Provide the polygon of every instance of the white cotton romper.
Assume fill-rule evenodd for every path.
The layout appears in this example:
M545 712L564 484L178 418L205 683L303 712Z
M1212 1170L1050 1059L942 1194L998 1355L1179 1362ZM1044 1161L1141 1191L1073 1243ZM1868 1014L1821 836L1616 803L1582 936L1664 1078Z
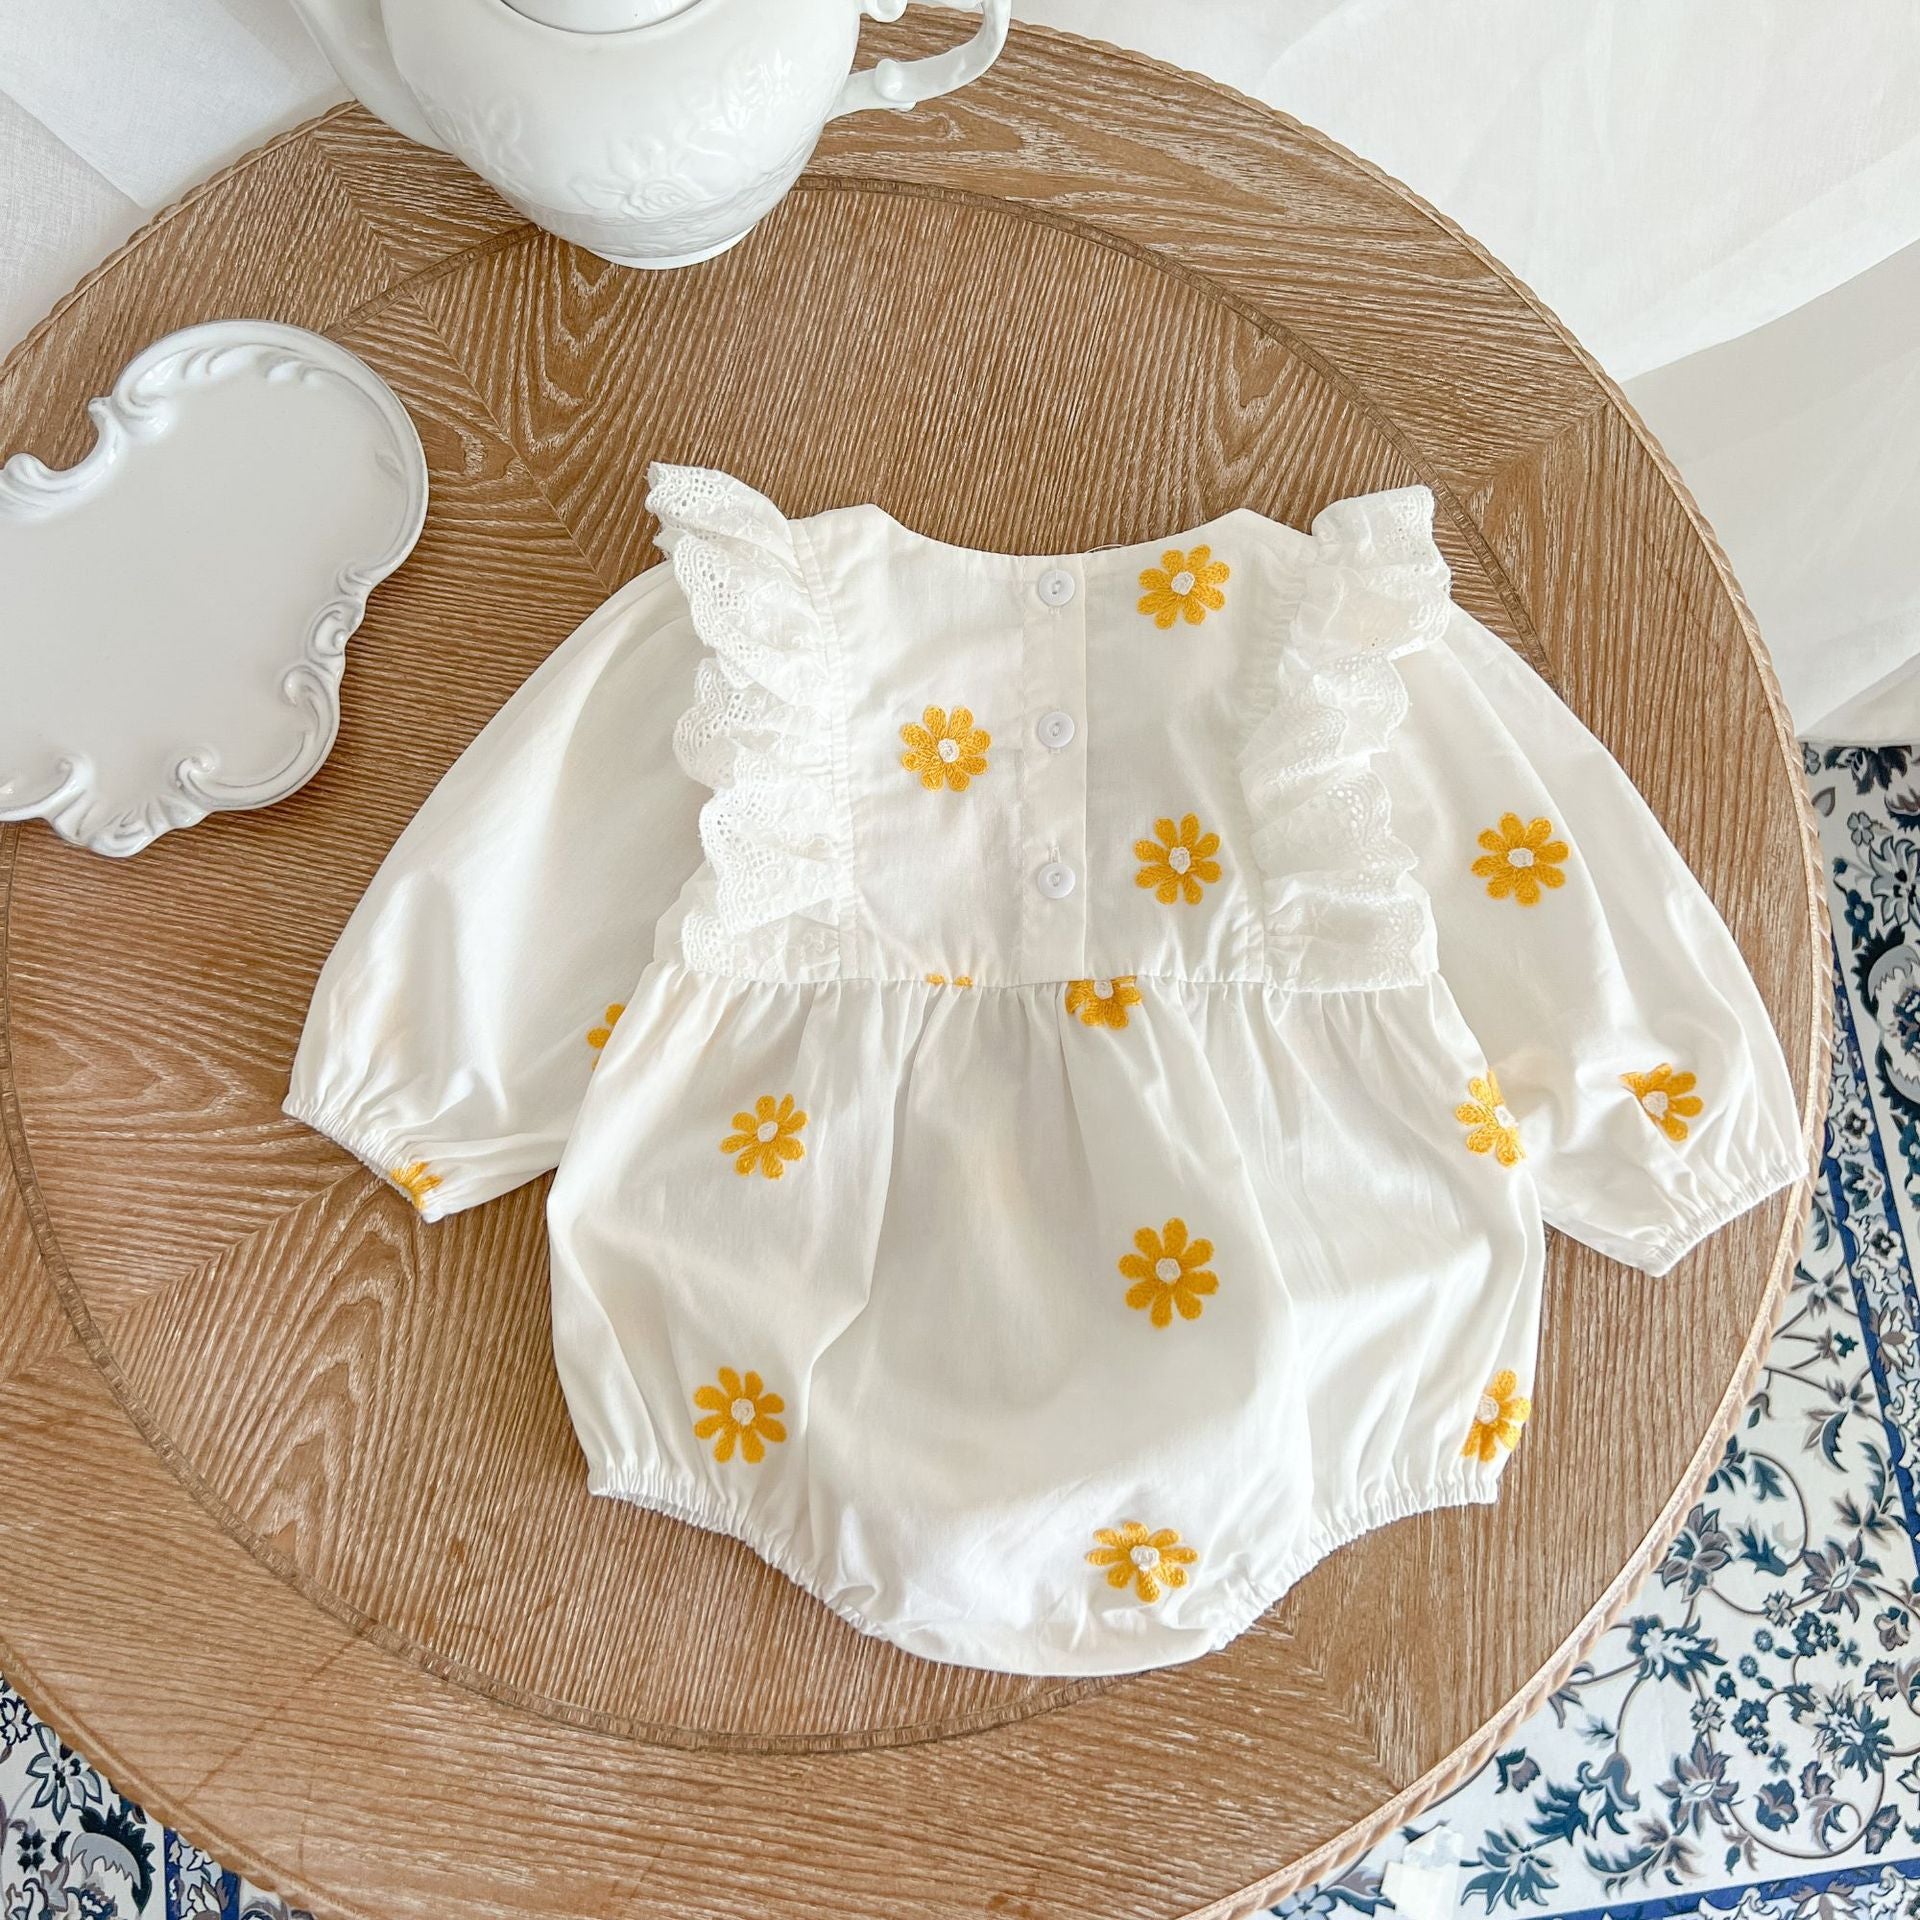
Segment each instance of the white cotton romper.
M549 1169L555 1358L595 1491L737 1536L856 1626L925 1657L1020 1672L1101 1675L1181 1662L1229 1641L1337 1544L1400 1515L1491 1498L1530 1409L1547 1222L1651 1274L1806 1169L1782 1052L1740 955L1713 908L1615 762L1509 648L1453 603L1425 488L1336 502L1304 533L1242 508L1163 540L1083 554L1008 556L945 545L864 504L796 520L724 473L656 466L649 499L670 562L631 581L564 642L473 742L392 849L319 978L286 1105L406 1193L428 1221L486 1201Z

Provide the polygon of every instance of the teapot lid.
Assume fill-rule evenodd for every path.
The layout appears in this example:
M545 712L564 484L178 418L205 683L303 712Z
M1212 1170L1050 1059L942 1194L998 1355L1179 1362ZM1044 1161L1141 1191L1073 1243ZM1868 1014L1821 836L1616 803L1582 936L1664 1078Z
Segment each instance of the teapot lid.
M533 20L558 29L590 33L614 32L654 24L685 11L699 0L505 0L513 10Z

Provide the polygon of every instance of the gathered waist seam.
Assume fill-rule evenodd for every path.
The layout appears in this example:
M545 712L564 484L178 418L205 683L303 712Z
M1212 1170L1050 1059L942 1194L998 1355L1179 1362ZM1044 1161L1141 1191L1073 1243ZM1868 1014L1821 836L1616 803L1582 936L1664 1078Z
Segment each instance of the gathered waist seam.
M928 993L983 994L1062 992L1089 976L996 981L903 975L833 975L819 978L779 979L757 974L725 972L674 957L655 960L658 968L685 973L691 977L745 987L804 989L883 987L917 989ZM1343 986L1307 986L1262 975L1184 976L1140 972L1091 977L1127 980L1143 987L1199 988L1204 989L1253 988L1291 998L1320 999L1395 994L1424 989L1437 974L1436 969L1411 980Z

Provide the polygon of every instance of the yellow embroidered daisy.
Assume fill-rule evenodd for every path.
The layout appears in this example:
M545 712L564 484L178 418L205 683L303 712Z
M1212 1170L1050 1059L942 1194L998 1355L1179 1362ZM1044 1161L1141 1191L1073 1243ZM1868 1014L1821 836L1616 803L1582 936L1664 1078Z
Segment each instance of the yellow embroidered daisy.
M405 1166L397 1166L389 1170L388 1177L394 1186L407 1194L416 1210L424 1211L429 1194L442 1183L441 1178L430 1171L428 1162L417 1161Z
M930 973L925 975L926 984L938 986L952 986L958 988L971 988L975 984L971 975L954 975L951 980L944 973Z
M1470 1129L1465 1142L1469 1151L1478 1154L1492 1153L1501 1166L1511 1167L1524 1157L1516 1118L1504 1104L1496 1076L1490 1067L1485 1076L1472 1078L1469 1083L1469 1100L1455 1107L1456 1120Z
M1543 889L1557 889L1566 883L1562 865L1571 855L1567 842L1554 837L1552 822L1543 816L1524 823L1516 813L1504 813L1497 827L1480 832L1477 842L1486 852L1471 864L1473 873L1485 881L1487 894L1494 899L1513 898L1524 908L1538 904Z
M1644 1113L1672 1142L1685 1142L1689 1133L1688 1120L1697 1116L1703 1111L1703 1100L1692 1092L1697 1078L1692 1072L1675 1070L1670 1063L1663 1062L1644 1073L1625 1073L1620 1076L1621 1081L1632 1093Z
M1141 1003L1143 997L1133 976L1074 980L1068 984L1065 997L1066 1011L1088 1026L1123 1030L1128 1024L1127 1007Z
M758 1097L753 1112L740 1111L733 1116L734 1131L720 1142L720 1151L735 1156L736 1171L744 1177L757 1171L771 1180L782 1177L787 1163L802 1160L806 1149L796 1135L808 1124L808 1115L796 1107L791 1093L781 1096L777 1103L770 1093Z
M909 750L901 756L901 765L918 776L927 790L965 791L971 779L987 771L991 734L975 726L970 708L956 707L950 713L938 706L927 706L920 722L903 725L899 735Z
M1461 1457L1475 1458L1483 1464L1493 1462L1501 1449L1513 1450L1531 1411L1530 1399L1518 1395L1518 1377L1513 1370L1502 1370L1488 1385L1478 1402Z
M591 1027L586 1036L587 1043L596 1056L593 1065L597 1068L599 1055L611 1038L612 1030L625 1010L625 1003L611 1003L604 1010L604 1024Z
M1230 576L1229 565L1212 559L1210 546L1200 545L1186 552L1170 548L1162 553L1160 567L1143 570L1138 579L1144 593L1137 603L1139 613L1152 617L1161 630L1171 629L1179 618L1198 626L1210 611L1220 611L1226 600L1220 589Z
M1171 818L1160 818L1154 825L1159 840L1140 838L1133 848L1142 865L1136 875L1136 885L1153 891L1161 904L1171 904L1182 898L1189 904L1199 904L1204 886L1218 881L1222 870L1215 856L1221 844L1218 833L1202 832L1197 815L1188 812L1177 825Z
M1180 1544L1180 1535L1173 1529L1150 1530L1138 1521L1127 1521L1117 1528L1094 1530L1100 1545L1086 1554L1087 1563L1104 1570L1107 1584L1119 1591L1131 1586L1142 1603L1157 1602L1164 1590L1182 1588L1187 1582L1187 1568L1199 1559L1196 1549Z
M724 1366L718 1370L716 1385L702 1385L691 1397L705 1415L696 1421L693 1431L699 1440L713 1440L713 1458L723 1464L732 1458L736 1447L748 1464L759 1464L765 1456L765 1443L783 1443L788 1431L776 1416L785 1410L782 1396L765 1390L761 1375L751 1370L742 1375Z
M1203 1298L1217 1291L1217 1276L1205 1267L1215 1251L1209 1239L1190 1239L1186 1223L1178 1217L1167 1220L1160 1233L1142 1226L1134 1235L1134 1252L1122 1256L1117 1264L1121 1274L1134 1282L1125 1295L1127 1306L1148 1312L1156 1329L1168 1326L1176 1306L1183 1320L1195 1320L1203 1313Z

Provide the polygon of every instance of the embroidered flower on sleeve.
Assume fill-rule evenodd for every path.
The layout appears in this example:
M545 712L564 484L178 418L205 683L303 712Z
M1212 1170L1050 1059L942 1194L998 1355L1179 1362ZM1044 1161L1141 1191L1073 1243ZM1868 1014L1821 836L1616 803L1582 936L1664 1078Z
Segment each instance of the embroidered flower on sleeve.
M1095 1529L1095 1538L1102 1544L1085 1555L1090 1564L1103 1570L1108 1585L1119 1591L1131 1586L1140 1601L1150 1604L1157 1601L1165 1590L1185 1587L1188 1568L1199 1559L1197 1551L1180 1543L1180 1535L1173 1529L1150 1530L1140 1522L1128 1520L1115 1529Z
M975 984L972 976L963 974L954 976L950 980L946 974L931 972L925 975L925 983L936 986L952 986L956 988L972 988Z
M1496 1076L1490 1067L1485 1076L1472 1078L1469 1083L1469 1100L1455 1107L1455 1119L1469 1128L1465 1143L1469 1151L1478 1154L1491 1153L1501 1166L1510 1167L1524 1157L1516 1118L1504 1103Z
M1074 980L1068 984L1065 997L1066 1010L1087 1026L1123 1029L1128 1025L1127 1007L1141 1003L1143 997L1133 976Z
M782 1396L765 1390L761 1375L751 1370L742 1375L727 1367L718 1368L717 1385L704 1385L694 1391L693 1400L704 1416L696 1421L693 1432L699 1440L713 1440L713 1458L723 1464L732 1458L736 1447L748 1464L759 1464L765 1456L765 1443L783 1443L787 1438L787 1428L776 1416L785 1410Z
M1177 824L1170 818L1160 818L1154 825L1159 840L1144 838L1135 841L1134 852L1142 864L1135 877L1138 887L1152 889L1161 904L1171 904L1182 898L1190 905L1201 902L1204 885L1219 881L1222 869L1215 856L1221 844L1218 833L1202 832L1197 815L1188 812Z
M1474 1458L1484 1464L1493 1462L1501 1449L1513 1450L1531 1411L1531 1400L1518 1394L1518 1377L1513 1370L1502 1370L1488 1385L1478 1402L1461 1457Z
M974 725L972 710L961 706L949 711L935 705L924 708L921 722L902 725L899 735L909 750L901 756L901 765L918 776L926 790L964 792L973 778L987 771L991 734Z
M394 1186L407 1194L416 1210L424 1211L430 1193L442 1184L440 1176L432 1173L427 1162L423 1160L403 1166L397 1166L389 1170L388 1177Z
M1688 1120L1698 1116L1703 1110L1703 1100L1692 1091L1696 1084L1696 1076L1691 1072L1675 1070L1670 1063L1663 1062L1644 1073L1625 1073L1620 1076L1621 1081L1632 1093L1643 1112L1672 1142L1684 1142L1689 1136Z
M787 1163L800 1161L806 1151L797 1134L809 1123L807 1114L796 1107L791 1093L781 1096L777 1103L771 1093L758 1097L753 1112L738 1111L733 1117L734 1132L722 1139L720 1151L735 1156L736 1171L744 1177L757 1171L771 1180L782 1177Z
M1214 1250L1210 1239L1190 1239L1186 1223L1178 1217L1167 1220L1160 1233L1142 1226L1134 1235L1135 1251L1122 1256L1117 1265L1121 1274L1134 1282L1125 1295L1126 1305L1137 1310L1147 1310L1156 1329L1168 1326L1176 1306L1183 1320L1195 1320L1203 1313L1203 1298L1217 1291L1218 1277L1206 1268Z
M597 1068L600 1054L612 1036L612 1031L625 1010L625 1003L611 1003L604 1010L604 1024L591 1027L586 1036L587 1043L596 1055L592 1065Z
M1485 854L1471 864L1473 873L1485 881L1487 894L1494 899L1514 898L1523 908L1538 904L1543 889L1557 889L1566 883L1562 866L1571 853L1567 842L1554 837L1552 822L1543 816L1524 823L1516 813L1504 813L1497 827L1482 831L1477 839Z
M1162 553L1160 567L1144 569L1138 577L1144 592L1137 604L1140 614L1152 617L1161 630L1171 629L1179 618L1194 626L1203 622L1209 611L1219 611L1226 603L1221 588L1230 576L1229 565L1212 559L1210 546L1200 545L1186 552L1170 548Z

